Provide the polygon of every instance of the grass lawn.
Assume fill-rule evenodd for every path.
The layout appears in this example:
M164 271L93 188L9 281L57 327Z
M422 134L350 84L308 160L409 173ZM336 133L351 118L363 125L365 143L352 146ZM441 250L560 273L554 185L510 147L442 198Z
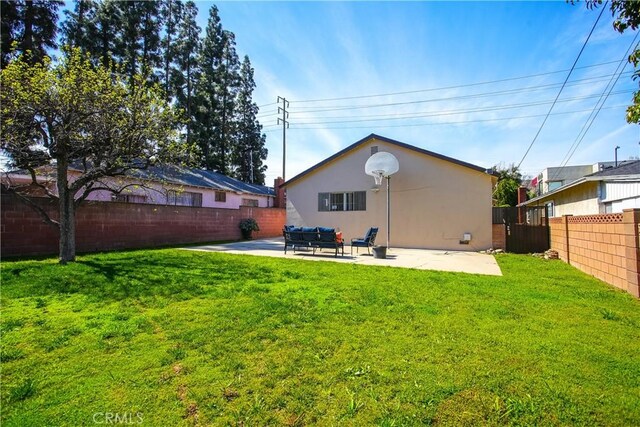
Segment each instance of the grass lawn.
M91 425L117 413L131 424L150 425L394 425L640 425L640 301L564 264L526 256L504 255L496 257L505 276L497 277L165 249L86 255L73 264L61 267L55 260L1 262L1 290L2 426Z

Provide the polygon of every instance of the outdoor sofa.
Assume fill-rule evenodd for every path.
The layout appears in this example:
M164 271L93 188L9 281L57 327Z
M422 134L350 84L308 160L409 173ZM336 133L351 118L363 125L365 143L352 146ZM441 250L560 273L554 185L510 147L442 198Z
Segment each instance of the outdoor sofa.
M318 227L303 227L285 226L283 230L283 234L285 241L284 253L287 254L287 248L291 247L294 251L298 248L311 249L315 255L316 249L328 248L335 250L336 258L340 249L342 256L344 256L344 243L341 232L336 232L334 228Z

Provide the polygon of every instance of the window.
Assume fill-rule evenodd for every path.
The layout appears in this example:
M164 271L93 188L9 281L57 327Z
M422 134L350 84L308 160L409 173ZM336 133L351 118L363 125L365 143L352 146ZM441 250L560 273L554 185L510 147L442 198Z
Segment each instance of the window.
M371 146L371 155L376 154L378 151L378 146Z
M366 210L366 191L358 191L356 192L324 193L318 193L318 211L361 211Z
M198 193L182 191L169 190L167 194L167 205L185 206L202 207L202 193Z
M555 215L555 205L553 201L551 201L545 204L545 205L547 208L548 216L550 217L554 217Z
M218 202L226 202L226 192L220 191L216 191L215 194L215 201Z
M114 196L114 201L118 202L131 203L147 203L147 196L143 195L123 194L118 194Z
M258 200L256 199L247 199L243 198L241 204L243 206L258 207L259 205Z
M556 189L561 187L563 182L561 181L552 181L548 182L548 191L552 191Z

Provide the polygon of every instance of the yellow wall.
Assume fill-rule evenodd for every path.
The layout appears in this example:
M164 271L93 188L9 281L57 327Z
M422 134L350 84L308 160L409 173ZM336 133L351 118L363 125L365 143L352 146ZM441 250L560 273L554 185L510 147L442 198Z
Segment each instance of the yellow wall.
M378 192L373 192L374 179L364 173L365 164L371 153L371 146L377 145L380 151L390 152L398 158L400 170L391 177L391 247L475 250L490 248L492 244L492 231L491 204L492 182L488 174L378 140L372 139L287 186L287 224L334 227L341 230L348 243L351 238L362 237L370 226L381 227L376 244L386 244L386 179ZM367 211L318 212L318 192L366 191ZM465 233L472 233L472 239L469 245L459 244Z
M571 187L560 192L541 199L534 203L538 206L543 206L552 201L554 202L554 217L559 217L563 215L592 215L600 213L597 193L599 182L595 181L587 181L578 185Z

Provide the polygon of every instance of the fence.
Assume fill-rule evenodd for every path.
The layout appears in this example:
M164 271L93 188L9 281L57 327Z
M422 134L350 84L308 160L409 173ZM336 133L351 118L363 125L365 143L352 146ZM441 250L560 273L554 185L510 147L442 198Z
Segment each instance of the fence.
M495 207L492 209L493 235L493 249L504 249L509 252L520 253L543 252L549 249L549 230L547 218L548 218L546 207Z
M286 209L270 208L242 207L234 209L205 208L110 202L84 202L76 212L76 244L78 252L86 252L151 247L223 240L238 240L242 237L238 225L241 219L251 217L255 218L261 229L253 234L257 238L280 236L286 217ZM11 195L3 194L0 227L2 257L57 254L58 250L58 232L51 225L45 224L35 211ZM46 210L53 218L57 218L57 205L49 199L33 198L35 202Z
M640 209L626 209L623 213L580 216L569 215L550 219L551 235L551 248L557 251L561 259L581 270L604 281L628 292L636 297L640 297L639 279L640 265L640 250L639 239Z

